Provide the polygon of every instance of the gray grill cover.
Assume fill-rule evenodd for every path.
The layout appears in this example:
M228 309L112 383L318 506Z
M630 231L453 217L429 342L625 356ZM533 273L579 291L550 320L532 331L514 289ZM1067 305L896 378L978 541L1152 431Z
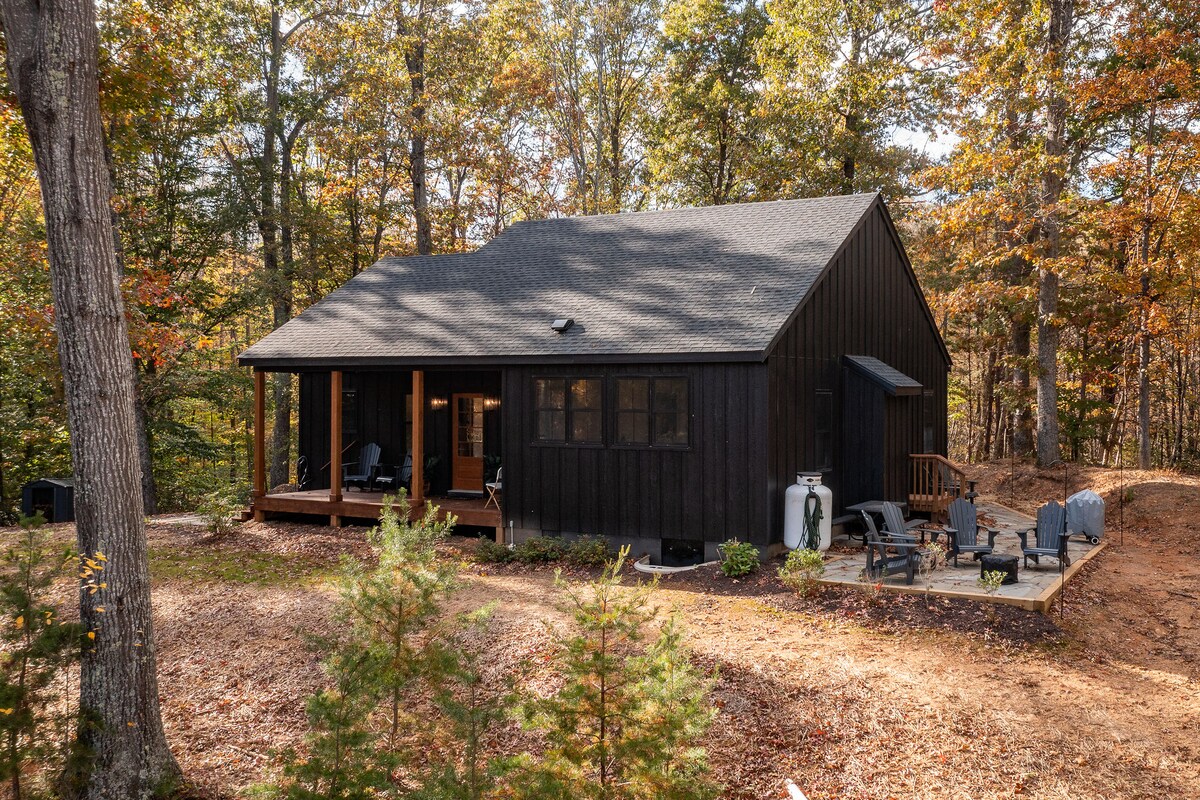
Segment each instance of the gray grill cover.
M1099 495L1090 490L1083 490L1069 497L1066 504L1067 528L1069 533L1099 537L1103 535L1105 522L1105 503Z

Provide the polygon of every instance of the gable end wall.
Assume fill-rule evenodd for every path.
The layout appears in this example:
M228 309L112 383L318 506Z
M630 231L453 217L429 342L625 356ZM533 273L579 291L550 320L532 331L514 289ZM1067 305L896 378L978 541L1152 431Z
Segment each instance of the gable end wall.
M782 539L783 494L798 472L815 468L814 406L817 391L833 392L833 464L825 479L833 492L838 515L842 513L841 479L851 461L863 454L847 451L846 386L841 359L844 354L875 356L934 391L935 452L946 454L946 393L948 366L942 346L881 205L876 205L816 286L794 320L785 329L768 356L768 524L773 542ZM895 407L900 413L889 416L890 453L922 451L921 397ZM886 466L884 480L888 499L905 499L908 479L908 459L894 456Z

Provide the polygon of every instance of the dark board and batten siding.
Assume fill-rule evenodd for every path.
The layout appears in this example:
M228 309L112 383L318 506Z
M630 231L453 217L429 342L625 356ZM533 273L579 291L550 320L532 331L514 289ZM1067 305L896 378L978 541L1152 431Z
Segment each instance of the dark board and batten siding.
M732 537L768 545L766 470L766 366L758 363L702 364L681 364L512 367L505 370L503 401L505 477L505 516L519 533L602 534L656 555L660 539L707 543L705 549L711 556L716 544ZM614 446L615 380L622 376L686 376L689 380L690 444L686 449ZM534 441L533 390L536 377L601 377L605 386L605 447L539 444Z
M815 469L814 417L817 391L833 392L833 463L826 475L839 514L846 504L868 499L903 499L907 496L908 453L924 451L922 405L926 397L889 397L867 380L849 373L842 359L846 355L871 355L911 377L933 392L934 452L946 453L946 395L947 359L915 281L898 248L882 205L875 205L831 265L791 323L785 329L768 357L769 527L777 539L782 529L784 491L798 472ZM886 463L882 475L872 475L867 466L876 458ZM886 497L870 496L881 490Z

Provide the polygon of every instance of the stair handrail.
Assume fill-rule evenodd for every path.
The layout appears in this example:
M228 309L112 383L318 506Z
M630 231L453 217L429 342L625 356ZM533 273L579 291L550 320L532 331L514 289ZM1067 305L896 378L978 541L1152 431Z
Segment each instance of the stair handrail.
M943 498L952 496L947 490L948 482L944 479L947 472L957 480L948 483L954 487L954 496L958 496L967 482L966 473L962 468L944 456L933 453L914 453L909 455L912 465L912 491L914 495L929 497L933 507L932 511L940 512Z

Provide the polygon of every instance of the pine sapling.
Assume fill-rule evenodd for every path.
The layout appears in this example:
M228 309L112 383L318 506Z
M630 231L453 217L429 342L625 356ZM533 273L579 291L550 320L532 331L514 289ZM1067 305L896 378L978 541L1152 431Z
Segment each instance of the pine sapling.
M32 791L25 778L43 781L65 767L73 755L70 733L72 716L54 709L52 683L78 660L83 632L79 623L63 622L57 609L47 601L53 582L67 577L76 560L69 549L54 550L39 529L46 521L40 514L19 520L22 532L16 545L4 555L5 568L0 573L0 744L0 778L8 787L10 797L20 800ZM103 563L92 561L100 569Z
M439 603L454 588L455 568L450 562L437 559L436 544L452 530L456 519L439 520L439 508L428 503L423 517L415 522L409 521L410 507L406 494L402 491L394 507L389 497L385 499L380 524L367 536L378 552L378 564L370 570L357 561L346 562L341 603L345 618L364 649L390 704L388 747L395 748L403 714L401 699L407 688L423 668L423 642L416 636L439 611Z
M677 628L669 622L654 641L645 645L646 629L657 615L650 601L655 582L627 590L622 587L621 573L629 548L624 548L596 582L579 586L560 581L576 633L556 636L559 651L558 664L565 683L554 696L529 700L524 710L527 722L544 733L549 744L542 763L532 766L514 782L517 796L527 798L595 798L602 800L667 797L688 800L713 796L715 788L707 781L704 751L696 743L713 718L706 701L709 685L688 665Z
M513 765L512 760L494 757L486 745L491 735L507 717L512 696L489 689L484 683L482 662L485 655L478 643L493 610L491 605L471 614L458 615L454 629L431 646L426 675L438 721L444 730L438 733L436 745L439 751L421 781L421 788L412 796L421 800L478 800L492 796L493 791Z
M309 731L305 739L307 754L306 758L297 758L292 754L284 771L287 778L286 797L290 800L372 800L390 787L395 760L387 751L377 747L375 734L367 722L379 699L380 692L363 649L350 645L333 649L321 665L333 684L308 698L306 709Z

